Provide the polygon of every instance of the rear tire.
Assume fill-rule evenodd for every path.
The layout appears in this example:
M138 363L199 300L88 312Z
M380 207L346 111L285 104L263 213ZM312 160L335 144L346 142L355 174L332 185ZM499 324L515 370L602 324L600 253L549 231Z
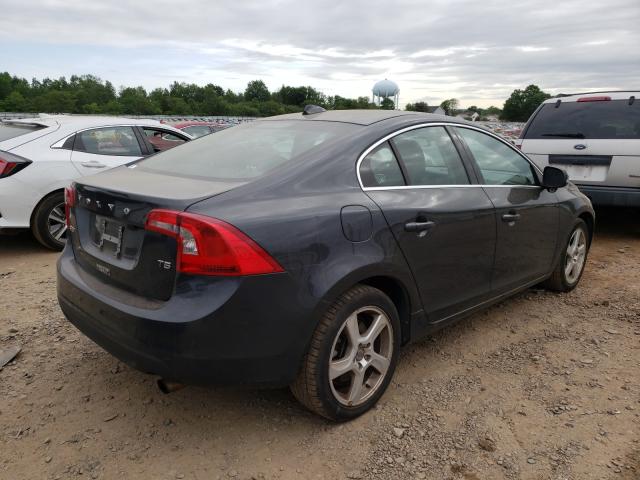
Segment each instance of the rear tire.
M370 286L358 285L340 296L327 310L317 327L297 378L290 387L295 397L311 411L334 421L350 420L368 411L384 393L393 376L400 348L400 324L396 306L383 292Z
M34 212L32 224L32 232L34 236L41 244L50 249L58 251L62 250L66 242L66 224L63 192L54 192L42 200Z
M564 245L558 263L551 276L542 286L556 292L567 292L573 290L578 284L581 278L585 268L589 249L589 231L587 225L582 219L578 219L575 224Z

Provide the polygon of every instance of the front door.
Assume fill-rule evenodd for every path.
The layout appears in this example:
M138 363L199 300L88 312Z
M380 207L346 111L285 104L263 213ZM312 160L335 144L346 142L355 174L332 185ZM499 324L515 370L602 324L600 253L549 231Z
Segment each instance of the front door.
M516 150L502 141L484 132L472 128L456 127L455 131L464 141L472 158L483 187L495 208L497 231L497 239L495 263L491 287L496 294L504 293L530 282L539 280L551 271L557 239L559 216L556 195L540 186L538 174L528 160Z
M483 189L477 185L471 185L470 178L458 152L445 128L440 125L414 129L398 135L369 153L361 162L360 175L365 191L380 207L410 267L419 290L425 311L430 322L442 321L459 312L476 305L489 296L496 237L495 218L493 206Z

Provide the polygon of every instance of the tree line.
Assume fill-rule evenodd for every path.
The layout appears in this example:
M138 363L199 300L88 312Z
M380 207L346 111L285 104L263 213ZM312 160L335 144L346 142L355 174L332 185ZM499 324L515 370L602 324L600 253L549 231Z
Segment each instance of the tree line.
M211 83L201 86L192 83L174 82L167 88L156 88L148 92L142 87L123 87L117 90L112 83L91 75L73 75L68 80L64 77L27 80L4 72L0 74L0 111L93 114L164 115L191 115L268 116L302 111L305 105L314 104L329 109L392 109L396 107L390 98L384 99L379 108L367 97L347 98L336 95L328 96L310 86L281 86L278 90L271 92L262 80L251 80L243 92L234 92ZM535 85L530 85L523 90L516 89L506 101L502 110L495 107L484 109L472 106L464 111L478 114L482 120L488 115L499 115L501 119L511 121L525 121L540 103L551 96ZM449 116L460 112L458 100L454 98L443 101L440 105ZM426 112L428 105L425 101L406 105L406 110Z
M211 83L201 86L191 83L174 82L167 88L156 88L148 92L142 87L122 87L117 91L112 83L91 75L73 75L67 80L64 76L58 79L28 80L0 72L0 111L92 114L169 115L218 115L241 116L268 116L302 111L306 104L316 104L328 109L360 109L377 108L367 97L347 98L336 95L328 96L309 86L292 87L283 85L278 91L270 92L262 80L250 81L244 91L237 93Z

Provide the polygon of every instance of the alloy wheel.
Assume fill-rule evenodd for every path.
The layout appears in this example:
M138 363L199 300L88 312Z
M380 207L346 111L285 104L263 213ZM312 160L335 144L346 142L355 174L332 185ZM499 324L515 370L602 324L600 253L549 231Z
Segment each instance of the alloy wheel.
M346 319L334 341L328 367L329 371L329 381L333 395L337 401L344 405L357 406L367 401L381 386L390 367L393 351L393 331L390 319L380 308L372 306L367 306L357 310Z
M67 228L64 202L59 204L55 205L49 213L47 220L47 227L49 234L53 240L63 243L66 243L66 234Z
M585 232L581 228L577 228L573 233L568 244L566 253L565 274L567 282L573 284L579 279L585 263L587 248Z

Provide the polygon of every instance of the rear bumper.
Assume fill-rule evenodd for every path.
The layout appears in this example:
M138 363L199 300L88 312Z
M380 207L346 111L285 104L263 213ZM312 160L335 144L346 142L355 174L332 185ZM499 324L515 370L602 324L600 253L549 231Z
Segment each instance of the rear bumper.
M611 187L603 186L581 185L577 185L580 190L591 200L594 205L605 206L632 207L640 207L640 188L624 187Z
M313 328L311 313L295 305L295 295L291 295L291 280L287 274L250 277L239 279L213 279L193 278L180 282L171 301L146 305L147 300L131 301L127 292L117 292L112 287L96 288L96 279L87 277L67 247L58 261L57 272L58 299L65 316L83 333L120 360L139 370L188 384L210 384L276 386L287 386L295 378Z

